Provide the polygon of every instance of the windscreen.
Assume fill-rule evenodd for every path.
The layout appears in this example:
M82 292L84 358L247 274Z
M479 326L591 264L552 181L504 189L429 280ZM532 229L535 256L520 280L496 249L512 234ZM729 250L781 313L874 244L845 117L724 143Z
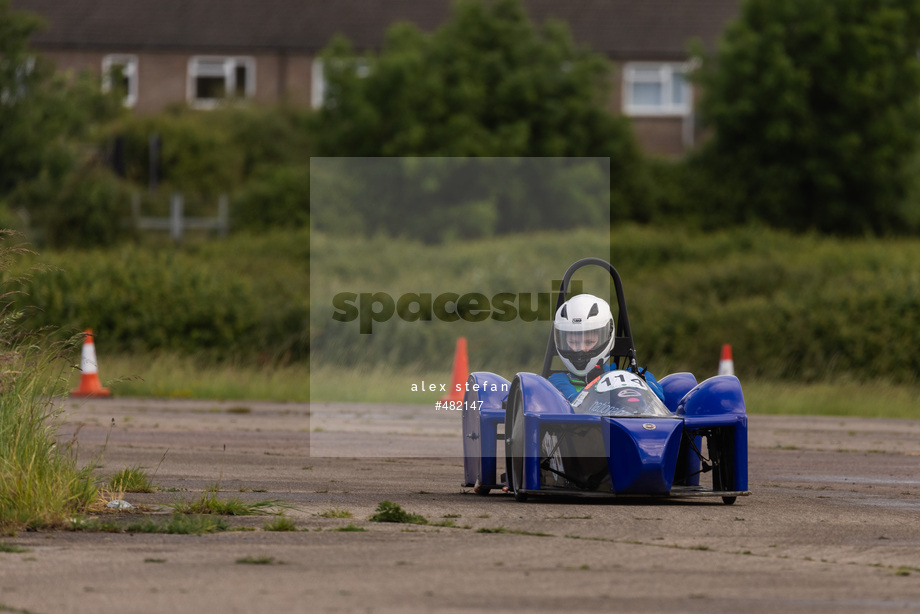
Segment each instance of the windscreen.
M633 373L622 370L612 370L599 377L586 386L572 404L575 413L623 417L675 417L641 377Z

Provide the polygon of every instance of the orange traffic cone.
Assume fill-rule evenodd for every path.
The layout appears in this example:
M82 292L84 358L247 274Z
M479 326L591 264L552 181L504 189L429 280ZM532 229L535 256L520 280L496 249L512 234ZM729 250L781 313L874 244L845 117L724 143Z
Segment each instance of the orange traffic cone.
M81 358L81 369L82 373L80 385L75 389L71 391L71 396L76 397L103 397L111 395L109 389L101 386L98 374L98 368L95 351L92 330L86 329Z
M718 375L734 375L734 370L731 346L725 343L722 348L721 357L719 365Z
M467 351L467 345L465 337L458 337L456 346L453 366L452 381L448 393L440 400L443 402L462 402L464 397L465 384L469 375Z

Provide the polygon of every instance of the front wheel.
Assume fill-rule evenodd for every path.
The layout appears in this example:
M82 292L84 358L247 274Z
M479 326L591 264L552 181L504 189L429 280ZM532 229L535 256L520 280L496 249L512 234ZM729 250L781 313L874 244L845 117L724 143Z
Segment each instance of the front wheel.
M723 495L722 500L725 505L730 505L734 504L737 498L736 496L724 496Z
M524 427L522 395L519 387L512 386L512 390L508 401L506 413L506 431L510 433L510 438L506 440L506 466L508 467L509 483L513 491L516 501L522 502L527 500L527 494L523 491L524 481Z

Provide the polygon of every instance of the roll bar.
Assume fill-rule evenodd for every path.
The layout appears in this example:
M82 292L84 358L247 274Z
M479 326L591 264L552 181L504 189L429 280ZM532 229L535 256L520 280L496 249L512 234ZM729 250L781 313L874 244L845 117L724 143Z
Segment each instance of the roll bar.
M570 280L575 272L585 266L594 265L607 269L612 277L617 297L618 314L615 335L615 340L611 352L611 356L617 359L624 358L626 362L622 367L632 366L635 373L639 373L623 288L620 276L614 267L608 262L602 259L592 257L578 260L568 268L562 280L553 314L559 309L566 300L566 295ZM543 365L542 376L546 379L551 373L552 358L557 354L552 326L551 328Z

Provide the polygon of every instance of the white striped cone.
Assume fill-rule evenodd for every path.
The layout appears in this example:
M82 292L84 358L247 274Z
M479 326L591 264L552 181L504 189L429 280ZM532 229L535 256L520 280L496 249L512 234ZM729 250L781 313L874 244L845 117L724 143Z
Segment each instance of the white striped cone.
M110 389L102 387L98 374L98 367L94 345L92 331L88 328L85 332L85 336L81 354L81 372L82 372L80 385L70 392L72 397L101 397L110 396Z

